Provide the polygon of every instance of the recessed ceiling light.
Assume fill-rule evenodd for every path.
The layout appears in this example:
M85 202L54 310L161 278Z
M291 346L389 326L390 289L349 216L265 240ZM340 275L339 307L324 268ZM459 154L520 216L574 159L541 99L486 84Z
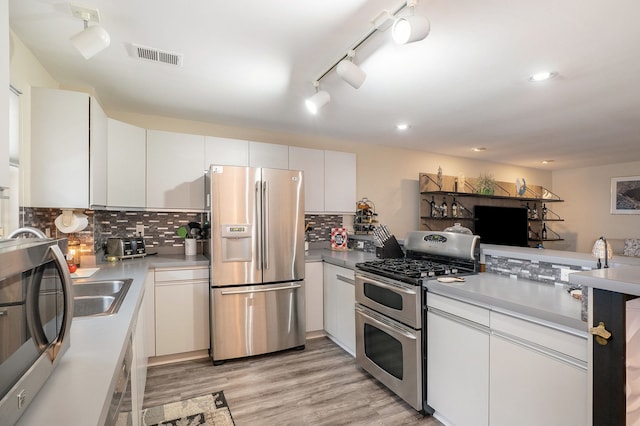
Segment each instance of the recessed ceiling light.
M532 75L529 77L529 81L532 82L539 82L548 80L553 78L558 75L557 74L556 72L547 71L543 71Z
M472 148L472 151L477 152L482 152L487 150L487 148L485 147L476 147Z
M540 163L545 164L549 164L554 162L554 160L544 160Z
M406 123L400 123L396 125L396 129L400 131L404 131L408 129L409 127L410 126Z

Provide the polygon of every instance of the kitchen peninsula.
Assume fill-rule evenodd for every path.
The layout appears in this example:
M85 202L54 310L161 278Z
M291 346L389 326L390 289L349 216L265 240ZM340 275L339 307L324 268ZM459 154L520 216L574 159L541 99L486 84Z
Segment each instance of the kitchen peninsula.
M640 352L640 279L640 261L635 265L629 265L599 269L572 275L570 281L587 289L590 298L589 317L590 331L594 336L590 341L592 352L591 372L592 382L592 416L594 426L614 424L637 424L640 420L640 409L637 404L640 397L640 375L638 371L638 359Z

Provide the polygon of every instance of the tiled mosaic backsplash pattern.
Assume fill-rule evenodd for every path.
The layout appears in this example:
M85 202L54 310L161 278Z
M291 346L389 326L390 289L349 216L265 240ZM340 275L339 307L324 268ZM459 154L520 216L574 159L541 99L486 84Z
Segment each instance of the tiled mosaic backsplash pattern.
M498 256L485 256L486 273L487 272L508 276L516 276L519 278L542 282L551 285L559 283L569 288L568 283L561 280L561 269L570 269L576 271L585 271L593 269L569 265L545 262L535 262L530 260L514 259ZM582 297L582 310L581 314L583 322L587 320L587 308L588 304L587 297L587 292L583 290Z
M147 211L143 212L109 211L95 211L94 225L95 229L95 244L96 252L105 245L109 237L131 237L136 235L136 225L144 225L144 239L146 248L161 247L184 247L184 239L177 235L178 228L192 222L196 222L202 225L204 213L176 212L157 212Z
M61 232L56 228L54 221L62 213L60 209L54 208L38 208L22 207L20 210L20 224L36 228L55 238L68 238L69 241L80 241L80 250L82 255L90 255L94 253L94 211L90 210L85 210L81 212L88 217L88 227L82 231L68 235Z
M52 237L67 237L71 240L79 240L83 254L99 253L109 237L130 237L135 235L136 225L140 224L144 225L144 237L147 248L154 247L184 247L184 240L177 236L176 232L178 228L191 222L203 223L205 215L201 213L177 212L129 211L118 211L86 210L82 212L88 216L89 225L84 231L68 235L59 232L55 226L54 221L61 213L60 209L22 207L21 212L21 223L25 226L32 226L42 230L48 230ZM313 229L307 233L307 240L313 242L330 241L331 228L342 227L342 215L306 215L305 220Z
M160 247L184 247L184 239L179 237L176 232L178 228L191 222L197 222L202 224L204 214L200 213L172 212L131 212L101 211L86 210L82 212L88 216L89 225L85 230L69 235L61 233L55 226L54 220L61 214L61 209L37 208L25 208L21 209L21 223L25 226L32 226L49 233L53 237L60 238L67 237L70 241L79 240L81 245L81 251L83 255L92 254L101 252L109 237L130 237L135 235L136 225L140 224L144 225L144 240L147 248Z
M342 223L343 219L341 215L305 215L305 225L309 225L313 228L306 233L306 240L310 242L330 241L331 237L331 228L335 228L342 227Z
M497 256L486 256L485 261L486 271L502 275L509 276L515 275L519 278L527 279L552 284L561 283L561 269L569 269L577 271L581 271L590 270L590 268L583 268L575 266L544 262L533 262L529 260L514 259Z

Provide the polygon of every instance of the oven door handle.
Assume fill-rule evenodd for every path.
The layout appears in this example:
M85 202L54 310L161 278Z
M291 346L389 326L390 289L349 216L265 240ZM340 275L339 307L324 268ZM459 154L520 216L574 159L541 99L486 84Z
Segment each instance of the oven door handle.
M360 275L364 283L368 282L374 285L388 290L400 292L409 295L416 295L416 291L403 287L399 286L391 285L381 281L372 279L371 278ZM422 287L417 287L420 288Z
M405 330L385 321L380 319L374 314L358 306L355 306L356 312L366 317L370 321L374 322L374 323L387 331L398 333L404 337L411 340L417 340L417 338L414 334L410 333Z

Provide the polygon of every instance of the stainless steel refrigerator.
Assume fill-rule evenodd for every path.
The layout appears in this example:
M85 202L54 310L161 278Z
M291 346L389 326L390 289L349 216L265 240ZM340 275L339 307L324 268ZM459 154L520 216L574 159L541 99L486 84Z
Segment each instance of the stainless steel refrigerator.
M299 171L212 165L207 173L206 184L206 204L210 211L211 233L207 251L211 261L211 357L215 363L230 359L268 353L290 348L303 348L305 343L304 250L304 196L303 173Z

